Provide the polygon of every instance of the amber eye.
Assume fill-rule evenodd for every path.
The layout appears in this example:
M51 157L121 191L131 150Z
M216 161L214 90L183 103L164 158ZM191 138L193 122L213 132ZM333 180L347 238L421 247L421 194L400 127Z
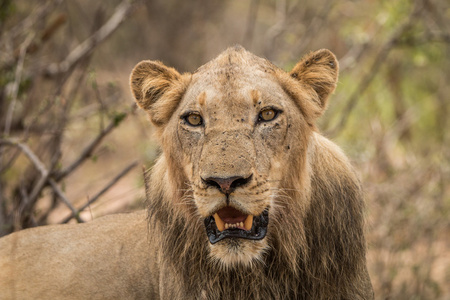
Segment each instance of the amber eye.
M192 126L198 126L202 125L203 121L201 116L199 114L195 113L191 113L185 117L186 122Z
M277 111L276 111L273 109L265 109L261 111L259 115L259 120L264 122L265 121L270 121L274 119L277 115Z

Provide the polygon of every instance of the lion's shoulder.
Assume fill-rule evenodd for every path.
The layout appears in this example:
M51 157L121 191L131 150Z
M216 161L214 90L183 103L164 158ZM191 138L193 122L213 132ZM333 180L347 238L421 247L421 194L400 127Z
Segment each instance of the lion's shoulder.
M127 290L142 278L150 278L149 264L154 258L147 237L146 211L141 211L133 213L109 215L87 223L81 224L53 225L28 229L11 234L0 240L0 285L3 289L0 293L0 299L9 299L15 290L20 290L24 298L52 298L67 297L67 299L78 298L90 298L94 295L101 293L104 298L113 298L121 295L126 296ZM109 284L98 286L99 280ZM42 270L47 270L44 277ZM120 270L127 270L122 274Z

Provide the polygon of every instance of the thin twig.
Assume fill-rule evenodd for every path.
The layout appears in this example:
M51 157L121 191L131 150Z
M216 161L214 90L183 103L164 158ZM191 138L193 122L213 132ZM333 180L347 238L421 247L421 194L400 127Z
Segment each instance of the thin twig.
M77 214L73 213L61 222L63 224L69 222L72 218L77 216L78 213L82 211L88 207L96 201L118 181L124 176L138 164L138 161L135 161L129 165L124 169L115 177L101 190L85 204L79 208Z
M55 192L64 203L72 212L73 216L76 218L79 223L83 223L84 222L79 215L79 211L78 211L72 206L70 202L57 184L54 179L50 178L49 177L48 181Z
M20 149L29 159L34 165L37 169L42 175L47 175L48 173L44 165L40 160L28 146L20 142L16 139L0 139L0 145L3 145L14 146Z
M46 68L44 72L46 76L54 76L68 71L82 59L92 51L96 46L102 42L113 33L126 18L129 14L132 8L131 0L123 0L116 8L115 12L107 22L102 27L74 49L64 60L58 64L55 63Z
M14 146L21 150L29 159L33 164L37 170L42 174L38 181L35 185L31 193L27 198L26 204L25 204L23 209L25 210L27 207L32 206L35 200L38 196L45 184L48 178L49 174L48 170L46 169L44 165L36 155L31 150L28 146L15 140L11 139L0 139L0 146L5 145Z
M11 166L15 163L16 159L20 156L21 151L18 149L16 149L14 153L11 156L8 162L4 164L4 165L0 163L0 170L0 174L11 168ZM1 149L0 148L0 153L2 153L3 154ZM2 158L0 158L0 162L2 161Z
M14 82L13 82L11 91L10 96L11 101L7 112L4 131L4 137L9 135L14 111L18 96L19 90L19 86L21 82L24 62L27 50L34 36L33 32L27 36L27 37L23 44L21 45L20 50L19 58L16 69Z
M107 135L116 127L117 127L120 122L128 116L129 112L125 112L118 115L109 123L107 127L103 129L91 143L84 149L76 160L66 168L60 172L55 175L55 180L58 182L72 172L82 164L85 160L91 156L93 152L96 148ZM134 108L131 109L134 110Z
M22 21L10 29L3 32L2 41L2 56L0 60L0 69L5 70L11 68L15 64L18 59L20 54L14 46L14 41L22 35L27 32L33 32L35 28L38 28L37 23L46 20L47 16L55 11L56 6L57 6L64 0L58 0L56 1L53 0L49 1L41 1L37 4L35 9ZM33 48L32 42L29 49Z
M79 222L84 222L77 215L77 213L74 208L70 202L53 179L49 177L50 174L38 157L34 153L27 145L19 142L20 141L9 139L0 139L0 145L5 145L14 146L18 148L26 155L36 168L41 174L41 177L38 182L34 187L32 192L28 199L26 206L28 207L32 205L44 186L47 181L49 182L52 188L61 199L72 212L76 215Z
M21 199L20 203L18 203L18 206L13 215L13 224L15 224L15 226L14 227L18 229L22 229L22 223L23 225L22 219L23 213L26 209L28 205L29 201L29 196L22 181L21 181L18 187L18 191L20 195ZM29 213L30 219L32 219L31 213L30 215Z
M408 18L407 21L398 27L387 41L381 48L370 67L368 68L369 72L361 80L357 86L356 90L352 93L342 111L340 120L335 127L327 132L327 135L332 136L336 135L340 130L346 126L350 114L356 105L357 102L370 85L386 59L391 50L395 47L405 32L410 29L416 20L417 15L420 13L420 6L416 4Z
M30 31L31 28L35 27L37 22L42 20L46 18L49 14L55 11L55 7L62 3L64 0L51 0L44 3L40 2L42 3L37 4L35 9L20 23L9 30L8 34L12 36L13 40L24 32Z

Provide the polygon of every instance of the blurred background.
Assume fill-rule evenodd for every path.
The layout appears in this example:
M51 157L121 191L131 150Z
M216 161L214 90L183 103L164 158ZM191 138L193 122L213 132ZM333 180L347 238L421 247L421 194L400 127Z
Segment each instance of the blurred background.
M361 175L367 197L368 264L377 299L450 299L450 83L450 2L446 0L365 0L303 0L195 0L187 1L165 0L131 1L48 0L44 1L0 0L0 236L29 227L47 224L88 221L106 214L144 208L142 170L151 166L159 151L152 134L152 129L144 113L135 109L128 85L128 79L133 66L143 59L160 60L182 72L192 72L231 45L238 44L288 70L307 52L323 48L332 50L339 59L341 68L339 84L326 113L318 123L322 132L344 149Z

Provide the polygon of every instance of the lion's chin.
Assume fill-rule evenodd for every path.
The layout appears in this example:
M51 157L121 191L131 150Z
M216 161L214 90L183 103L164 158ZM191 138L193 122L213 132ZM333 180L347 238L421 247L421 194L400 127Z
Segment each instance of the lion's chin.
M266 239L260 240L245 240L237 238L227 238L215 244L210 244L210 258L222 268L226 270L227 269L241 266L250 268L262 261L263 254L268 249L268 245Z

